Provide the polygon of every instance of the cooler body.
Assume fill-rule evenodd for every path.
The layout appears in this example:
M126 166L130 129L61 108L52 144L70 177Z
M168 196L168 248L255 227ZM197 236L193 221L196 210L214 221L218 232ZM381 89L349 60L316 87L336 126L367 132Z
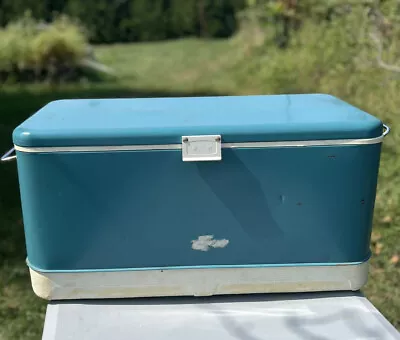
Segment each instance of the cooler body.
M48 299L57 299L226 294L328 290L357 290L367 281L367 264L381 148L382 134L354 138L291 140L246 140L244 135L237 141L230 140L228 130L223 128L219 135L213 127L208 135L177 132L179 140L165 143L158 137L157 143L106 145L55 145L46 141L38 146L16 145L21 196L28 258L34 289L38 295Z

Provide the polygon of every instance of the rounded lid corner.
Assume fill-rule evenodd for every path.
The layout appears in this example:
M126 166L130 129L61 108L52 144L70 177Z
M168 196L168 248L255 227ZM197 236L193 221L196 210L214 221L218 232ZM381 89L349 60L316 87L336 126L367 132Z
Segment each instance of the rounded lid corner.
M33 146L35 145L34 140L31 133L22 126L21 125L17 127L16 127L13 132L12 134L13 144L17 146Z

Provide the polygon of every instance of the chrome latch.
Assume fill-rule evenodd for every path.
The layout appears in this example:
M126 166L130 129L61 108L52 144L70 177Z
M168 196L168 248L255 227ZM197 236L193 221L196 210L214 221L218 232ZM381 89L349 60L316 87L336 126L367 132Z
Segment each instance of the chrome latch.
M219 161L222 159L221 150L221 135L203 135L201 136L182 136L182 160L186 162L195 161Z

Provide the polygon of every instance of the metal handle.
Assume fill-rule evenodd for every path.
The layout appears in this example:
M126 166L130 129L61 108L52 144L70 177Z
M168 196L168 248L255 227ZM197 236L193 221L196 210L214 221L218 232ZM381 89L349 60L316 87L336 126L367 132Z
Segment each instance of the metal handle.
M384 124L383 125L384 129L385 127L385 131L384 131L382 136L384 137L389 134L390 130L390 127Z
M12 148L3 155L0 160L3 162L6 161L10 161L16 159L16 155L11 155L16 152L14 147Z

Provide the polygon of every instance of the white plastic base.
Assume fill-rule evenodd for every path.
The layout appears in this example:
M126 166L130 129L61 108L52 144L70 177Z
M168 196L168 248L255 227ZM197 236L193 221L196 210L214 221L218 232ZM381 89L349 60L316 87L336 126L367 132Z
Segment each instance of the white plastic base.
M368 262L354 265L318 266L302 266L243 268L178 269L131 271L97 272L58 273L48 273L40 272L30 269L33 290L39 297L49 300L81 299L118 298L177 296L205 296L231 294L271 293L297 292L358 290L366 283L368 275Z

